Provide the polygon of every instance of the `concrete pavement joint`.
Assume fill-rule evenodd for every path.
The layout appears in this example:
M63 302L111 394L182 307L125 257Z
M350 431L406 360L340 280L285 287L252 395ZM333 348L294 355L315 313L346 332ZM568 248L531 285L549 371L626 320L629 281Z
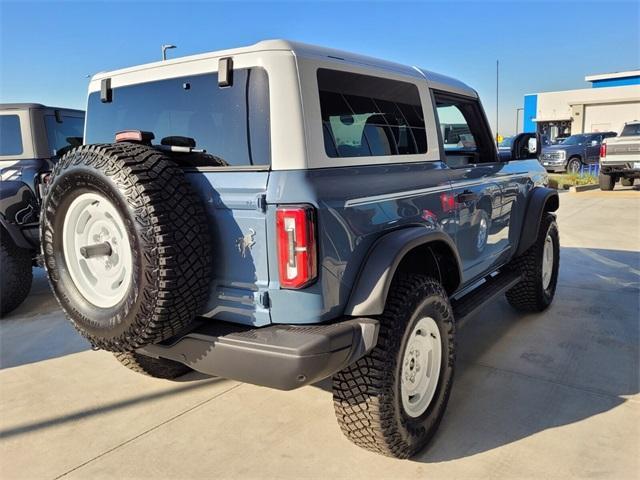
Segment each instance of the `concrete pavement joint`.
M197 404L144 431L125 441L101 453L69 470L54 478L54 480L57 480L66 476L71 473L120 448L130 443L167 424L168 424L190 412L195 410L206 404L243 385L242 383L239 383Z

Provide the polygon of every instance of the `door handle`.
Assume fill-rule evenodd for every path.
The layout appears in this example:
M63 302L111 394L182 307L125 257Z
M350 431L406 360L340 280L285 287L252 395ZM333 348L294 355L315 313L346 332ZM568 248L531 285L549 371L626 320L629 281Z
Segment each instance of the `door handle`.
M456 199L458 203L462 203L471 202L477 201L479 199L479 195L469 190L464 190L464 191L456 196Z

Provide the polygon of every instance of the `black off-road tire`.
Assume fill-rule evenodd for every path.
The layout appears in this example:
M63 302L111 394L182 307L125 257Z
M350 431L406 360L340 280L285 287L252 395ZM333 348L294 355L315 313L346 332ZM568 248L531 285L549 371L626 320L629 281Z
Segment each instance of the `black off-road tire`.
M622 177L620 180L621 185L626 187L633 186L634 182L634 179L632 178L626 178Z
M600 190L605 191L610 191L614 189L616 181L616 176L600 173L598 178Z
M18 247L4 230L0 229L0 264L1 268L0 277L0 317L3 317L22 304L28 295L32 284L32 251Z
M558 277L560 255L558 227L555 220L555 216L549 213L545 213L540 224L536 242L524 253L512 261L509 267L522 275L522 280L506 292L506 297L511 306L520 311L527 312L541 312L548 308L554 298ZM544 245L547 235L551 237L553 245L553 267L550 281L547 288L543 288L542 271L542 261Z
M122 352L114 354L117 360L126 367L135 372L156 378L173 380L192 371L192 369L185 365L171 360L159 358L155 358L139 354L135 352Z
M455 330L453 313L446 292L436 280L420 275L407 275L394 280L388 295L385 311L379 317L380 327L377 345L371 352L351 366L333 376L333 394L335 414L343 434L356 445L376 453L398 458L411 457L425 447L436 431L444 414L453 382L455 359ZM402 404L400 389L400 379L404 348L415 323L425 316L431 316L436 322L441 336L442 360L438 383L432 400L424 413L415 419L407 415Z
M54 294L68 317L80 333L96 347L115 352L133 351L140 347L167 339L188 326L199 312L208 295L211 257L208 222L202 201L192 188L179 167L169 156L150 147L128 143L83 146L69 151L55 166L42 209L41 220L41 234L45 264ZM132 252L132 271L131 284L121 302L109 308L101 308L88 301L80 292L71 278L62 246L62 228L66 211L73 200L85 192L99 194L111 203L121 215Z

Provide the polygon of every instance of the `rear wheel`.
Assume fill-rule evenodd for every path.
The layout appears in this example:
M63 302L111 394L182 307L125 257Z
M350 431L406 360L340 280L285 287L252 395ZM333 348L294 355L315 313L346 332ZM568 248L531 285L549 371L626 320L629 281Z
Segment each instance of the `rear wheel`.
M135 372L157 378L166 379L174 379L190 372L190 368L178 362L166 359L150 357L133 352L122 352L114 354L117 360L126 367Z
M32 282L32 251L18 247L4 230L0 228L0 263L2 270L0 274L0 316L4 316L12 311L20 305L27 297L31 288Z
M421 275L412 275L395 279L388 295L385 311L380 317L380 330L377 344L372 352L333 377L334 410L343 434L356 445L371 451L398 458L407 458L419 452L435 434L445 410L453 382L455 355L455 332L453 314L445 291L437 281Z
M605 191L610 191L614 189L615 184L616 180L615 176L607 174L600 173L598 178L600 190Z
M554 298L557 282L559 266L559 233L553 214L545 213L541 222L536 242L524 253L512 261L510 267L522 274L522 280L506 292L506 298L513 307L520 311L533 312L540 312L548 308Z
M633 186L634 183L634 179L632 178L624 178L624 177L620 179L620 182L622 186Z
M41 217L42 241L45 264L55 296L80 333L96 347L116 352L133 351L145 345L167 339L191 324L208 294L210 263L210 244L207 220L201 200L192 189L180 168L166 155L145 145L123 144L83 146L69 152L56 164L44 203Z

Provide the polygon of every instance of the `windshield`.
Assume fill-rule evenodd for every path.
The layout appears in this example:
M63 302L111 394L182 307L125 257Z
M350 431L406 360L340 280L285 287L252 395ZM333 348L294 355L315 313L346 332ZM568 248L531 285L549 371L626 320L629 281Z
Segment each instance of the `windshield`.
M562 143L562 145L577 145L581 144L585 142L587 137L584 135L573 135L571 136L566 138Z
M640 123L635 123L637 124L631 124L625 125L620 135L621 136L640 136Z
M502 141L498 143L498 147L501 148L510 148L512 145L514 138L515 137L507 137L502 140Z

